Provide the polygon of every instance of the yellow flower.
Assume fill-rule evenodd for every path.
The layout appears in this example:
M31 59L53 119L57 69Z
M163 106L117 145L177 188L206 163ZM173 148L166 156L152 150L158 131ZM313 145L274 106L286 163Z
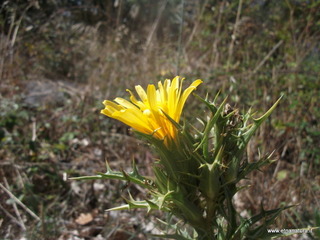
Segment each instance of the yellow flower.
M165 115L165 113L176 122L179 123L180 118L185 102L190 94L202 81L199 79L193 82L187 89L182 92L182 84L184 79L177 76L172 80L166 79L163 85L160 80L158 83L158 89L152 84L148 85L147 92L138 84L135 88L140 100L138 100L130 90L126 90L130 93L130 102L122 98L116 98L114 102L106 100L102 103L106 106L101 112L109 117L116 119L126 124L139 132L147 134L151 134L158 139L164 139L167 146L169 139L175 140L176 138L177 130L170 120Z

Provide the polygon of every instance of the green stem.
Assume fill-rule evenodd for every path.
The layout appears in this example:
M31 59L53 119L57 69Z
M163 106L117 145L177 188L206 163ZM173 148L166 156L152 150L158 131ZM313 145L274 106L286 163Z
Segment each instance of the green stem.
M207 199L207 213L206 220L208 232L213 232L213 227L212 229L213 223L213 222L216 212L216 203L211 199Z
M213 227L214 223L213 220L215 215L216 209L216 205L213 201L208 198L207 201L207 208L206 221L204 226L203 224L203 228L199 228L199 224L196 225L198 226L193 226L196 231L198 235L197 240L215 240L216 238L214 234ZM190 224L193 225L195 224Z

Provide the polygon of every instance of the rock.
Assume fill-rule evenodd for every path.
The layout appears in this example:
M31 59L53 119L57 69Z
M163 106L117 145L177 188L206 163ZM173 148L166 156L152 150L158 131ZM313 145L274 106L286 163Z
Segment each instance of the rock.
M66 85L61 83L62 82L57 82L49 80L31 80L26 84L24 93L25 95L23 102L25 104L30 108L38 108L50 106L64 106L67 101L71 97Z

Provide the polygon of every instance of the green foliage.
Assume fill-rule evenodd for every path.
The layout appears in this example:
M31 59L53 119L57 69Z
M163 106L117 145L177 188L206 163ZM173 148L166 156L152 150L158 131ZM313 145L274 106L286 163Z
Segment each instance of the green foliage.
M250 110L245 115L240 115L238 109L233 109L224 101L219 105L215 102L199 98L211 110L211 117L205 122L202 130L198 130L195 136L191 133L187 123L183 126L176 123L166 115L169 119L176 126L179 133L176 141L167 146L160 140L146 134L138 133L143 139L150 143L160 157L159 161L155 163L153 169L155 177L154 181L140 175L134 163L132 172L128 173L124 171L120 172L112 171L107 164L107 173L101 173L95 176L72 178L77 180L100 179L116 179L135 183L147 189L151 198L141 201L137 201L132 198L126 200L127 204L109 210L119 210L141 208L166 211L178 217L193 227L197 235L197 239L264 239L283 235L282 233L268 234L267 229L284 208L266 211L262 208L261 213L247 220L241 218L236 211L232 202L233 197L242 187L237 186L240 180L247 178L251 171L258 170L263 166L271 163L271 156L261 157L258 161L250 163L243 157L249 141L259 127L275 109L280 99L263 115L258 118L254 118ZM187 239L178 229L174 235L163 235L162 238ZM256 226L260 221L264 223ZM222 221L227 221L227 225Z

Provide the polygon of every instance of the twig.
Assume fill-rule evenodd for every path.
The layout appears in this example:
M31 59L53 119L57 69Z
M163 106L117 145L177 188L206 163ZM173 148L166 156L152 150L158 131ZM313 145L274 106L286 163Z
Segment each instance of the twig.
M229 47L228 56L227 64L227 68L228 70L231 63L233 51L235 39L236 39L236 32L238 28L239 24L238 24L240 19L240 15L242 10L242 6L243 0L239 0L239 3L237 13L236 20L234 25L233 32L231 38L231 42Z
M276 168L275 168L272 178L274 178L275 179L280 167L281 162L281 158L279 159L278 159Z
M202 15L203 15L205 8L208 3L208 0L206 0L202 6L201 10L196 23L195 24L193 28L192 33L191 33L189 38L186 44L185 43L185 48L187 48L193 39L193 38L200 23Z
M22 219L19 211L15 202L13 202L13 207L17 217L20 223L23 227L23 229L27 229L26 228ZM11 189L9 187L9 185L5 176L4 177L4 182L6 186L7 189ZM4 175L3 172L2 174Z
M20 224L22 223L20 222L12 215L0 204L0 208L10 219L11 217L11 220L21 227L23 230L26 230L26 228L24 224Z
M179 75L180 73L180 61L182 49L182 36L184 21L184 15L185 1L183 0L181 0L181 18L179 34L178 43L178 49L177 62L176 75Z
M220 3L220 4L218 16L218 20L217 27L215 34L215 39L212 46L212 57L214 57L213 64L213 69L216 69L218 65L219 57L218 44L220 40L221 22L223 9L225 2L225 0Z
M18 167L16 166L18 165L13 165L14 168L17 175L17 179L19 180L16 181L19 187L22 188L24 187L24 183Z
M265 63L278 48L282 45L283 41L284 40L280 40L272 49L264 58L255 68L252 73L253 74L255 74Z
M159 12L156 20L153 25L150 33L147 39L145 47L145 51L146 49L147 51L150 44L156 29L157 29L157 27L159 23L163 12L167 4L168 0L165 0L162 5L160 9L159 8Z
M36 118L32 118L32 139L31 139L33 143L35 141L37 137L36 130Z
M34 218L38 221L40 221L40 218L33 212L24 204L16 197L4 186L0 183L0 188L2 188L15 202L19 205Z
M119 4L118 7L117 17L116 24L117 29L118 28L120 24L120 20L122 11L122 4L123 6L122 0L120 0L118 4Z
M289 24L290 22L291 33L294 46L293 48L295 51L295 58L297 62L298 60L298 48L299 50L297 43L296 35L295 33L296 29L294 25L294 18L293 20L294 13L294 9L290 3L290 1L289 0L285 0L285 1L288 6L290 13Z

